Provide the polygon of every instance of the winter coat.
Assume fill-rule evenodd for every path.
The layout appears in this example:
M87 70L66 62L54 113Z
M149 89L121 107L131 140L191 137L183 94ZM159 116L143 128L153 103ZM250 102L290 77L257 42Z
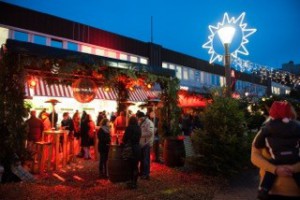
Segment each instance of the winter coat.
M300 140L300 124L298 121L292 120L285 124L281 119L271 120L267 122L261 129L256 138L254 142L254 146L259 149L267 147L271 156L272 160L275 164L293 164L300 161L299 150L300 150L299 146Z
M92 121L84 120L81 123L81 129L80 127L81 137L81 146L83 147L87 147L92 146L94 142L94 138L91 138L89 135L89 133L95 130L95 125L93 125L94 123Z
M125 146L125 144L130 144L132 146L133 152L133 159L138 160L140 159L140 147L139 142L142 134L141 132L141 128L137 125L129 125L125 130L125 131L122 142Z
M26 121L27 124L29 129L28 134L28 140L31 141L36 142L41 140L43 129L44 131L44 126L42 120L39 119L35 117L32 117Z
M109 146L111 142L111 139L109 127L105 126L101 127L98 131L97 136L99 141L98 146L98 150L100 153L103 152L108 152L109 150Z
M149 118L145 117L142 120L141 124L140 122L141 131L142 135L141 133L140 143L139 141L141 147L143 147L148 144L151 146L149 147L153 146L154 136L154 125L152 121Z

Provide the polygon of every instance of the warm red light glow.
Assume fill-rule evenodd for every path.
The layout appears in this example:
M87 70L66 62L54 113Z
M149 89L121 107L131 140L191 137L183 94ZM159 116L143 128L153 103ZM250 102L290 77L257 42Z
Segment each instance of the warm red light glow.
M179 95L178 93L179 99L179 106L182 107L206 107L211 101L211 100L204 98L202 95L198 94L197 95L189 94L188 92L184 91L180 91Z
M29 86L33 88L34 87L36 86L37 82L33 79L31 79L29 83Z
M129 87L130 92L131 91L134 91L134 88L133 87Z
M105 92L109 92L110 90L110 88L109 87L105 87L104 90Z

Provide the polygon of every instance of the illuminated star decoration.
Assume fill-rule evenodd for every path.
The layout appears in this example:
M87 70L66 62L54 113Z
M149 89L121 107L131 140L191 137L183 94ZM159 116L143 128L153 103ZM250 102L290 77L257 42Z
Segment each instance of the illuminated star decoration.
M236 20L234 17L230 18L226 12L223 17L222 23L218 22L217 26L215 26L209 25L209 29L211 33L208 38L209 40L201 47L209 49L207 53L211 54L210 63L213 63L216 59L220 62L222 61L223 57L224 56L217 53L216 53L213 47L213 44L216 33L217 34L218 30L226 26L234 26L235 28L239 27L241 30L242 36L242 40L238 48L230 54L235 58L237 58L238 53L245 55L249 55L249 53L245 46L249 41L247 38L251 35L256 32L256 29L247 29L247 23L243 23L245 16L245 12L243 12Z

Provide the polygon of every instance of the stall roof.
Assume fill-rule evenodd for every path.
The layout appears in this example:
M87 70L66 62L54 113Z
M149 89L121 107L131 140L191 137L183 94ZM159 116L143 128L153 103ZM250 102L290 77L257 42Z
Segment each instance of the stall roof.
M25 94L26 98L31 98L34 96L60 97L73 98L73 93L72 89L70 85L54 84L48 85L46 81L45 81L41 78L36 78L36 83L35 87L30 88L27 83L26 85L25 83ZM130 91L129 92L129 101L139 102L143 102L150 97L157 96L158 96L160 92L158 91L149 90L145 90L138 88L134 89L136 90ZM111 100L116 100L117 98L117 91L113 89L112 89L108 92L105 91L103 87L98 87L96 93L96 99Z

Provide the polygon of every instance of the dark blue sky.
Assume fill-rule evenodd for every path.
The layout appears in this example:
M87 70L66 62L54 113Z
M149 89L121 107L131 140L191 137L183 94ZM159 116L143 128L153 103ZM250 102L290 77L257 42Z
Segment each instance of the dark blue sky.
M230 17L238 17L242 12L246 12L246 16L244 22L248 23L248 28L256 28L257 32L252 35L248 38L250 42L245 45L250 54L247 56L239 56L243 59L249 60L256 63L273 67L280 67L282 63L286 63L292 60L296 63L300 63L300 0L184 0L151 0L147 1L135 0L67 0L4 0L7 2L43 12L89 25L112 32L144 41L149 43L151 36L151 16L153 16L153 24L154 42L167 48L206 60L210 59L207 49L203 49L202 46L208 39L209 33L208 25L215 25L222 20L224 12L228 12Z

